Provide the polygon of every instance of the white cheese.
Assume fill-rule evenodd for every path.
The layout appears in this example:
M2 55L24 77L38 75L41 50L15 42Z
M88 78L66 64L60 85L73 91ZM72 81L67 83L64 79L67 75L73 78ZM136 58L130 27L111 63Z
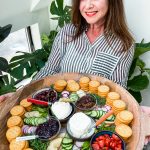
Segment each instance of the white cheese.
M70 118L69 122L70 130L72 133L74 137L79 138L90 128L91 124L91 120L88 116L81 112L75 114Z
M71 107L70 103L66 102L56 102L52 105L51 109L55 116L59 119L64 119L69 116L72 111L72 105Z

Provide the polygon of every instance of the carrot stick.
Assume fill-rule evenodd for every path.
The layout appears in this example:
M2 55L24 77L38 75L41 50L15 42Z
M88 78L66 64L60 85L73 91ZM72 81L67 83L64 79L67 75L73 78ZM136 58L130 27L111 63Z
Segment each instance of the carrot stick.
M111 110L103 116L97 121L96 122L96 126L100 125L100 124L106 120L107 118L113 114L113 110Z

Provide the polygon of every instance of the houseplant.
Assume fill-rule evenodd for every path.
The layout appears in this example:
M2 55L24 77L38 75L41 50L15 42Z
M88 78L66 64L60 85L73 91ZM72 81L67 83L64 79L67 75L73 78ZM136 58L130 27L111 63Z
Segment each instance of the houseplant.
M34 53L17 52L21 55L14 56L11 60L9 64L8 73L9 71L10 76L14 82L14 85L19 82L26 78L28 78L35 75L44 65L47 60L50 53L51 52L52 44L57 33L60 28L64 26L64 24L69 23L71 20L71 7L69 6L64 6L63 4L63 0L53 0L50 7L50 12L51 14L57 16L50 19L55 20L58 22L55 30L50 31L50 32L49 36L45 35L42 36L43 48L35 51ZM134 96L136 100L140 103L142 99L141 92L142 90L146 89L149 84L150 69L149 68L145 68L145 62L139 58L141 55L149 51L150 51L150 43L146 43L145 44L143 39L141 43L136 43L135 50L135 54L133 62L130 70L128 83L127 86L127 90ZM3 91L0 88L0 95L11 90ZM135 76L135 72L138 70L139 74ZM8 85L8 90L9 88L9 84L5 84L6 88Z

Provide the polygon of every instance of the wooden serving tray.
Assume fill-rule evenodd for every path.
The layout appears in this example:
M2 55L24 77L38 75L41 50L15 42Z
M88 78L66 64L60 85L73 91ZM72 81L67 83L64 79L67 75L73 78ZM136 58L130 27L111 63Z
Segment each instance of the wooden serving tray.
M7 140L5 135L6 133L7 126L6 125L7 120L10 115L10 110L13 106L17 104L23 99L31 95L36 91L40 89L45 87L49 87L52 84L59 79L63 79L68 80L73 79L77 81L83 76L88 76L92 80L96 80L104 84L109 86L112 92L113 91L118 92L121 96L121 100L125 101L127 103L128 109L128 110L132 112L134 116L134 118L132 122L132 128L133 134L129 141L127 145L127 150L139 150L143 149L145 136L150 135L150 127L147 127L150 125L150 121L149 117L142 113L140 108L137 102L131 94L126 90L117 84L103 77L100 77L88 74L68 73L59 73L61 74L56 74L52 76L48 76L42 79L33 82L20 89L15 93L14 93L12 97L3 102L0 106L0 148L1 150L5 150L9 149Z

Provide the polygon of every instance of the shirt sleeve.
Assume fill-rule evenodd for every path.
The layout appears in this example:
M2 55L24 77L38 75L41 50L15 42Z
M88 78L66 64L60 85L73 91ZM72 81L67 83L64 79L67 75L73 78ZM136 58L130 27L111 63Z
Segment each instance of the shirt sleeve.
M45 65L37 74L33 79L34 80L36 80L42 78L46 76L55 74L59 72L60 68L61 55L60 52L61 54L60 49L60 32L59 32L56 37L53 44L51 52L49 56L48 60Z
M120 60L115 70L112 75L111 80L112 80L116 83L120 85L126 89L127 88L127 84L129 72L133 59L135 47L134 44L133 44L127 52L127 54L126 52Z

